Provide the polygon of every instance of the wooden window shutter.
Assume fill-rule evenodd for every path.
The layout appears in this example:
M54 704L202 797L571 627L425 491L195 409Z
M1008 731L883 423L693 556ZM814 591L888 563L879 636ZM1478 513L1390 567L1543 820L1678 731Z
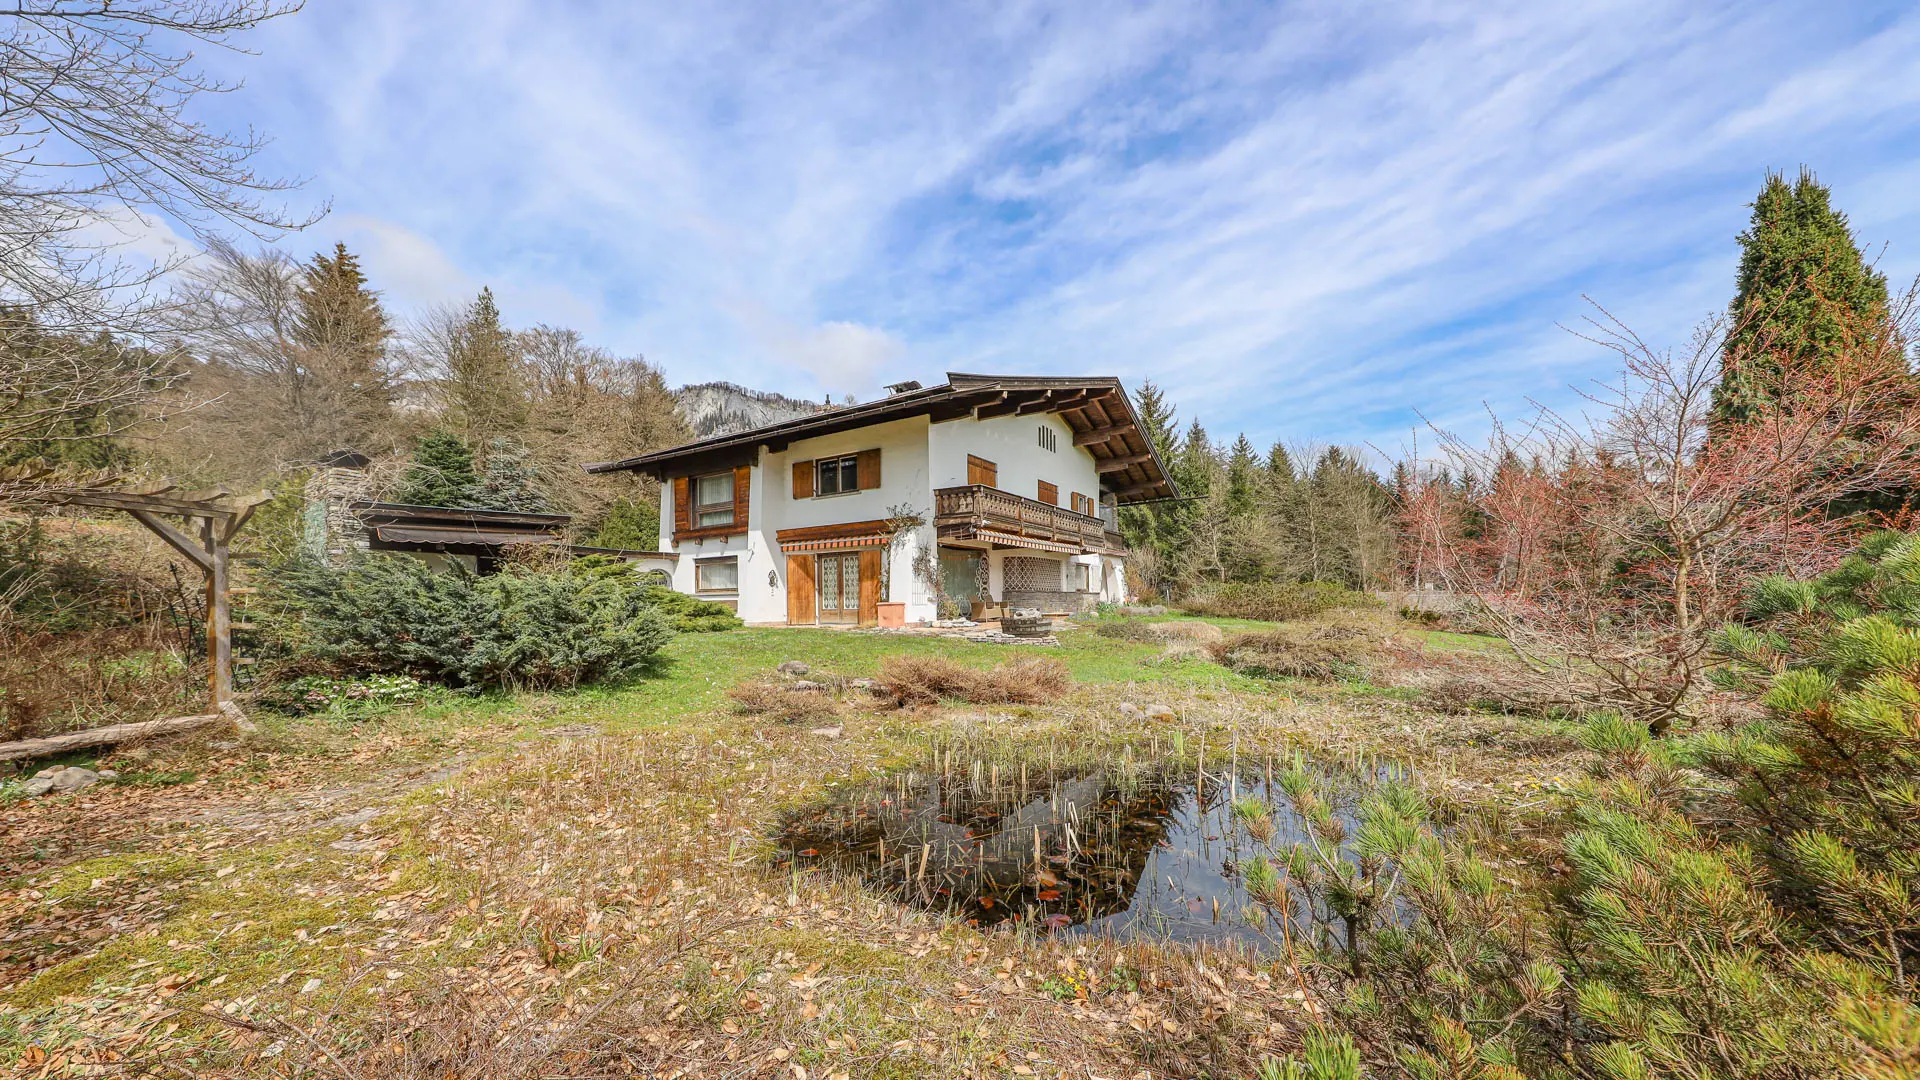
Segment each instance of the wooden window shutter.
M689 477L681 476L673 479L672 486L673 518L674 530L677 538L680 533L690 530L692 526L691 501L691 485Z
M997 463L968 454L968 484L997 487Z
M860 490L875 489L881 487L881 450L876 448L860 451L857 456L857 472Z
M1058 506L1058 489L1056 485L1043 480L1038 482L1038 500L1049 505Z
M751 467L746 465L736 466L734 473L734 514L733 529L737 531L746 531L749 525L748 514L750 489Z
M791 487L793 500L813 498L815 478L815 462L809 459L792 463L792 480Z

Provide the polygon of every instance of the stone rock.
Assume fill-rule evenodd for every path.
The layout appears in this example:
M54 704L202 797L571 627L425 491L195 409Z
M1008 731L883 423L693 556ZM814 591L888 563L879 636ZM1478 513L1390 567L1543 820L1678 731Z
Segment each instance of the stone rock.
M833 726L810 729L809 733L812 735L829 739L837 739L841 737L844 730L843 726Z
M811 672L811 667L807 663L796 660L789 660L781 663L776 667L777 672L784 675L799 676L805 676Z
M1117 708L1122 717L1131 720L1138 720L1144 717L1144 711L1138 706L1130 702L1122 702Z
M91 786L99 781L99 774L91 770L79 767L69 767L53 774L50 778L52 791L62 793L73 793Z
M47 794L53 788L53 781L51 776L37 776L26 782L23 786L24 794L30 797L35 797Z
M859 690L868 691L876 689L879 684L873 678L860 677L851 680L848 684L850 688Z
M97 774L100 780L107 781L114 781L119 778L119 774L117 770L107 769L101 769Z
M799 679L789 684L789 689L794 691L811 692L825 692L828 688L824 683L803 679Z
M1144 718L1148 720L1154 720L1171 721L1177 718L1173 709L1164 705L1151 705L1144 710Z

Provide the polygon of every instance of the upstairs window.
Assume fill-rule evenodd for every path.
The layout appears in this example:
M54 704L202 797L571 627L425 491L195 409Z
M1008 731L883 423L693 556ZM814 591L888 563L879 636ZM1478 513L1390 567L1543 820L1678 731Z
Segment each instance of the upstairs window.
M861 490L857 454L844 457L818 460L815 493L819 495L828 495Z
M1039 425L1038 430L1038 443L1039 447L1050 452L1057 452L1057 432L1046 425Z
M1051 506L1058 506L1058 490L1057 486L1046 481L1038 481L1038 501Z
M735 517L735 475L731 472L699 476L694 483L694 504L696 525L701 528L733 524Z

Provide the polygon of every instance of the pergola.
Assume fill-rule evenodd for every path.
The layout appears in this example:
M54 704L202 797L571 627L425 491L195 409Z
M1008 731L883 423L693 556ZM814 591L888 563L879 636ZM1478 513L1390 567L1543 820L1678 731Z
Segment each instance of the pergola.
M226 712L233 698L231 592L229 577L230 544L258 507L272 498L270 491L236 498L225 486L180 493L174 485L163 484L129 487L103 481L100 485L49 492L40 501L52 505L118 510L128 514L199 568L205 577L210 698L215 713ZM181 527L169 522L168 518L181 518Z

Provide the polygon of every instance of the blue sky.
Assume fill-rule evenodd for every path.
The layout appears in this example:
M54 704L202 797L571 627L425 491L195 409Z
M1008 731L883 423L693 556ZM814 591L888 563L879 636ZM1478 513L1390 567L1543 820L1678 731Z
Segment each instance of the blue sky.
M318 0L248 39L257 56L208 55L212 70L248 83L209 114L216 123L254 124L277 139L262 165L308 178L296 206L331 199L331 216L284 245L301 255L344 239L399 313L493 286L511 323L571 325L616 351L645 353L677 383L721 378L804 396L875 395L883 382L955 371L1101 373L1157 381L1217 435L1402 446L1422 414L1445 426L1478 427L1486 405L1510 414L1610 371L1606 354L1566 332L1594 297L1652 340L1674 342L1728 299L1745 208L1767 170L1813 166L1896 282L1920 271L1920 6L1876 3L934 4L364 3Z

